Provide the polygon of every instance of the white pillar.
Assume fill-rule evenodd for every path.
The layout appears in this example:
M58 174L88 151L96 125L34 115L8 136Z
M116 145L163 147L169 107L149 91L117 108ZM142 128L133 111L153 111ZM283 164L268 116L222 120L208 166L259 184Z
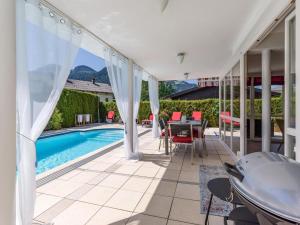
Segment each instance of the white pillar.
M129 137L129 143L128 143L132 153L133 153L133 122L134 124L133 117L133 87L134 89L133 82L133 62L130 58L129 60L128 67L128 113L129 117L128 119L127 130ZM131 157L133 156L132 154Z
M219 78L219 138L221 141L222 137L221 129L222 129L221 115L222 99L222 93L221 95L222 91L222 83L220 77Z
M270 151L271 143L271 70L270 66L271 60L271 50L269 49L266 49L262 50L262 151L264 152L268 152Z
M296 1L296 78L296 99L297 103L299 103L300 97L300 81L299 77L300 71L300 26L300 2L298 1ZM296 104L296 161L300 162L300 104Z
M16 104L16 43L15 36L16 38L15 4L15 0L2 0L0 10L0 25L2 32L1 31L0 52L0 60L1 64L0 69L1 78L0 87L0 116L1 120L0 131L0 141L1 145L0 150L0 178L1 182L0 187L0 225L11 225L15 224L15 190L16 168Z
M245 149L246 133L245 129L246 125L246 112L245 108L246 106L245 102L246 98L245 99L246 94L245 89L245 84L247 73L247 58L246 54L243 54L240 58L240 156L241 156L245 155L246 151Z

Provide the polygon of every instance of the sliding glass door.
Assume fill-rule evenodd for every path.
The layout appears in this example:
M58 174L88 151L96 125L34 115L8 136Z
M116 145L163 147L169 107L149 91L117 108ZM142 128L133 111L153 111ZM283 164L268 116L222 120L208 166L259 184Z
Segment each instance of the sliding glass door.
M291 158L295 159L296 132L296 67L295 63L296 61L295 57L296 47L296 19L295 12L293 12L285 19L285 105L284 109L285 115L285 155Z

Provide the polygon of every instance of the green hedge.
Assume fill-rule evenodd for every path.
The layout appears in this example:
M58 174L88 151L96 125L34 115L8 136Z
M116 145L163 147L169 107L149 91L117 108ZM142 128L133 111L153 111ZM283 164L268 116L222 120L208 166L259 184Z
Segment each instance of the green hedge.
M117 107L115 102L111 102L99 103L98 97L92 94L69 90L64 89L56 108L55 113L48 124L48 128L54 128L53 123L58 120L62 127L66 128L75 126L75 115L88 113L93 115L93 121L105 121L106 116L108 111L116 111L116 121L120 118ZM204 100L195 100L191 101L185 100L160 100L160 114L166 114L170 117L173 111L179 111L190 117L193 111L202 111L204 118L209 121L209 126L213 127L218 126L219 108L219 99L208 99ZM151 112L149 100L141 102L138 117L138 121L140 122L144 119L148 118ZM271 101L272 102L271 111L273 116L282 115L282 98L278 97L274 97ZM256 99L254 104L255 112L260 115L262 103L261 99ZM233 105L234 115L239 115L239 100L234 100ZM226 100L226 111L230 111L230 101ZM247 110L249 113L249 100L247 100ZM98 118L98 106L99 108L99 114L100 118ZM60 125L56 124L56 129Z
M219 118L219 99L208 99L204 100L194 100L190 101L186 100L160 100L160 113L164 112L170 116L175 111L181 111L184 115L191 116L193 111L202 111L204 118L208 120L209 127L214 127L218 126ZM148 118L151 112L149 101L143 101L140 105L138 117L138 121L140 122L144 119ZM271 101L272 106L271 107L272 116L282 115L282 98L278 97L274 97ZM119 115L115 102L106 102L101 107L101 111L106 113L111 110L116 112L117 118ZM240 115L240 104L239 100L233 100L233 107L234 115ZM261 112L261 108L262 103L261 99L256 99L254 104L255 112L259 114ZM230 111L230 102L228 99L226 102L226 111ZM249 99L247 102L247 110L249 113ZM106 114L103 115L105 116L100 118L104 119Z
M56 107L62 115L62 127L66 128L75 126L75 115L78 114L92 114L92 117L93 121L98 121L98 96L92 94L76 91L64 89L58 103Z

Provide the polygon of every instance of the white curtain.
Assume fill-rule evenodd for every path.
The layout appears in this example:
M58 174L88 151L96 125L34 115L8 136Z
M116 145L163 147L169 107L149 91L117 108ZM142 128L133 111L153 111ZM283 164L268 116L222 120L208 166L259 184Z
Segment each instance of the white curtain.
M73 25L67 19L62 18L43 6L39 4L39 1L27 0L17 0L17 106L17 110L16 114L17 124L17 175L16 198L16 225L31 225L34 210L35 194L35 171L36 155L35 142L46 126L53 112L62 91L77 52L81 37L81 31Z
M153 120L153 125L152 129L153 137L157 138L158 137L160 136L159 131L158 123L159 115L159 92L158 83L157 79L153 76L149 75L148 80L149 91L149 95L151 111L153 115L154 119Z
M134 78L133 81L133 92L134 90L133 97L134 98L133 101L134 106L133 115L133 150L136 156L138 156L139 152L138 147L139 147L138 140L138 132L136 120L137 120L138 113L140 104L141 94L142 84L143 70L138 65L134 64L133 69L133 74Z
M104 49L104 56L107 69L111 85L115 98L119 113L122 120L125 126L124 133L124 147L127 158L131 158L132 152L129 145L130 141L130 136L128 130L128 122L129 118L128 107L128 98L129 100L128 91L128 60L116 52L109 48Z

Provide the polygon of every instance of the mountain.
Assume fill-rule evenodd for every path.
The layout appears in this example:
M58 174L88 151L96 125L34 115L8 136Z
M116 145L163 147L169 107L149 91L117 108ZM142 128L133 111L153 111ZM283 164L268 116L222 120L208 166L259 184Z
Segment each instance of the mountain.
M91 81L95 78L97 83L105 83L110 85L109 77L108 76L106 67L99 71L98 72L91 68L87 66L83 65L75 67L70 73L69 78L70 79L80 80L87 81ZM192 84L185 81L178 81L175 80L171 81L165 81L173 87L174 93L186 90L197 86L196 84Z
M180 92L182 91L196 87L198 86L195 84L189 83L185 81L181 81L173 80L171 81L166 81L166 83L167 83L172 86L172 87L174 91L174 93Z
M97 72L97 71L87 66L82 65L76 67L70 72L69 79L81 80L86 81L93 81L91 80L95 78L96 80L96 82L101 83L109 84L110 85L109 77L108 76L106 67L105 67L101 70Z

